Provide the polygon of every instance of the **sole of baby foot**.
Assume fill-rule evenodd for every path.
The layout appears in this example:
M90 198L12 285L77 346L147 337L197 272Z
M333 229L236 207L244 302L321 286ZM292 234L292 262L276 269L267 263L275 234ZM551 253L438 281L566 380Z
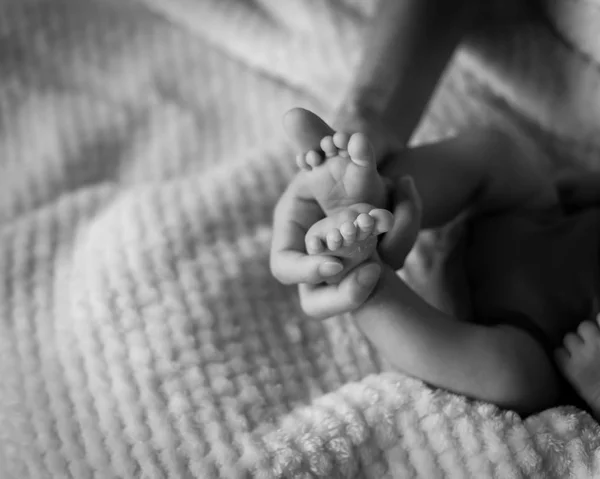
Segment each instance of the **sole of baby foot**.
M600 412L600 329L599 325L600 315L593 321L585 321L580 324L576 332L567 334L564 339L563 346L556 351L555 359L560 370L580 395L595 412Z
M377 236L390 230L393 224L393 214L387 210L375 208L367 204L357 204L334 215L323 219L311 227L306 235L306 249L309 254L326 254L342 258L369 257L377 247Z
M377 171L373 149L368 138L362 132L351 135L342 132L338 132L332 135L322 138L320 145L323 154L314 150L298 156L296 160L299 167L307 171L310 176L309 186L318 203L328 215L334 214L342 209L358 203L368 203L378 207L385 207L385 189L383 181Z

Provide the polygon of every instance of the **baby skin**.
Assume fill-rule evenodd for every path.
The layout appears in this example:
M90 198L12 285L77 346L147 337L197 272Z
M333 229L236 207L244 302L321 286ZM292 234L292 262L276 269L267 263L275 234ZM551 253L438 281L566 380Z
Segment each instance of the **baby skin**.
M372 146L364 134L356 133L351 136L342 132L337 132L333 135L324 137L319 144L325 155L325 159L315 150L297 155L297 164L309 177L310 188L315 198L327 216L313 225L308 231L305 237L306 252L310 254L326 254L345 259L344 265L346 272L372 256L377 246L377 236L387 232L391 227L394 219L391 212L376 206L384 203L384 183L377 171ZM334 282L339 279L335 277L328 281Z
M579 273L581 264L589 265L590 252L585 247L569 249L574 267L563 276L550 269L540 276L539 261L534 262L531 272L519 258L537 258L538 250L547 252L580 238L562 235L566 228L539 230L541 223L526 223L518 236L507 232L502 225L520 225L522 212L532 215L556 209L559 204L555 185L531 166L530 156L536 153L525 140L493 132L474 131L442 142L404 151L382 171L387 178L398 204L390 205L396 216L382 208L386 205L384 182L375 167L368 139L360 134L349 136L340 133L321 139L324 158L316 152L301 153L296 160L311 192L326 216L305 230L305 249L309 256L323 254L352 259L352 265L330 281L344 281L344 275L366 261L377 261L381 269L378 284L361 305L353 304L347 311L370 341L393 367L432 385L527 414L556 405L561 394L561 385L554 362L596 413L600 411L600 373L595 372L600 360L600 329L597 322L581 322L579 312L588 299L589 288L580 289L566 284L587 284L588 276ZM483 254L464 264L478 264L475 271L467 271L473 299L475 320L468 322L439 310L419 296L396 275L405 255L394 254L416 225L424 229L442 227L462 212L467 212L476 240L486 242L468 248ZM521 312L546 334L556 334L557 325L544 317L549 310L568 319L569 328L578 329L576 334L567 335L554 360L547 353L547 344L518 321ZM418 192L418 218L399 229L399 203L415 197L406 196L406 176ZM296 132L306 133L305 125L315 124L308 112L304 112ZM520 275L530 288L513 289L512 273ZM376 236L387 231L387 235L377 246ZM506 258L506 262L489 262L490 257ZM492 288L481 287L492 278ZM513 258L511 252L520 252L521 256ZM481 217L488 218L478 227ZM546 282L548 275L556 280Z
M584 401L588 404L596 420L600 422L600 314L594 320L582 322L574 333L570 333L565 336L563 346L556 351L556 362L561 371Z

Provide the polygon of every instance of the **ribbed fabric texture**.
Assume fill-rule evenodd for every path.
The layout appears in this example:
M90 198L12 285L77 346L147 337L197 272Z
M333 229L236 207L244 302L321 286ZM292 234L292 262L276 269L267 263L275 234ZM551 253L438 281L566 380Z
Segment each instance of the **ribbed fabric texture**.
M570 408L555 409L527 419L441 391L387 370L346 317L316 323L301 315L295 288L279 285L268 270L272 208L294 172L293 154L283 138L280 119L286 109L299 104L331 118L357 61L362 29L374 5L358 1L244 0L6 0L0 6L0 478L5 479L221 478L396 477L600 477L600 428L586 413ZM564 164L576 161L593 166L598 156L600 74L542 26L519 26L475 36L453 64L416 141L430 140L469 125L497 124L530 137ZM415 258L415 273L426 275Z

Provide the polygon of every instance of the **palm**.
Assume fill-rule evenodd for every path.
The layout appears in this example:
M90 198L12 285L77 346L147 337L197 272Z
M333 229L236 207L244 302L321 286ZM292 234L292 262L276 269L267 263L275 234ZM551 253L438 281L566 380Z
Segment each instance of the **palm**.
M295 196L299 201L294 202L289 213L295 220L298 225L304 230L303 233L306 233L310 227L325 216L325 213L312 194L307 176L301 173L295 176L289 188L295 190Z

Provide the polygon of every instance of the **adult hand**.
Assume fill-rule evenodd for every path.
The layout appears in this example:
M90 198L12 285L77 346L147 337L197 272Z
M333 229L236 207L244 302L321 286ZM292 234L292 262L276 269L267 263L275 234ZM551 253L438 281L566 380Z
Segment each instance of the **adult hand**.
M270 258L271 273L283 284L296 284L303 283L316 284L327 280L341 273L343 269L342 261L335 257L327 255L307 255L305 248L305 235L311 226L324 217L323 211L308 190L305 175L301 171L289 185L276 206L274 216L273 235Z
M377 282L381 270L380 266L372 261L361 264L342 277L343 269L342 260L328 255L309 255L305 253L304 238L309 228L324 216L320 207L309 194L304 174L299 173L292 182L280 200L275 210L274 229L271 256L271 269L274 276L284 284L299 284L299 294L302 308L307 315L317 319L324 319L331 316L348 312L363 304L371 294ZM340 281L330 284L324 283L335 276L341 277Z
M283 284L297 284L302 283L317 284L332 278L343 271L343 265L340 259L326 255L307 255L305 248L305 234L312 225L324 217L324 213L309 189L307 173L299 172L283 194L275 208L270 263L272 274ZM333 134L333 130L316 115L300 108L296 108L288 112L284 117L284 127L298 151L305 152L312 150L320 151L320 141L325 136Z
M381 272L381 265L374 260L361 264L352 270L337 284L321 284L317 285L305 284L299 284L299 290L301 306L306 314L316 319L324 319L336 315L350 312L363 304L369 297L377 285Z

